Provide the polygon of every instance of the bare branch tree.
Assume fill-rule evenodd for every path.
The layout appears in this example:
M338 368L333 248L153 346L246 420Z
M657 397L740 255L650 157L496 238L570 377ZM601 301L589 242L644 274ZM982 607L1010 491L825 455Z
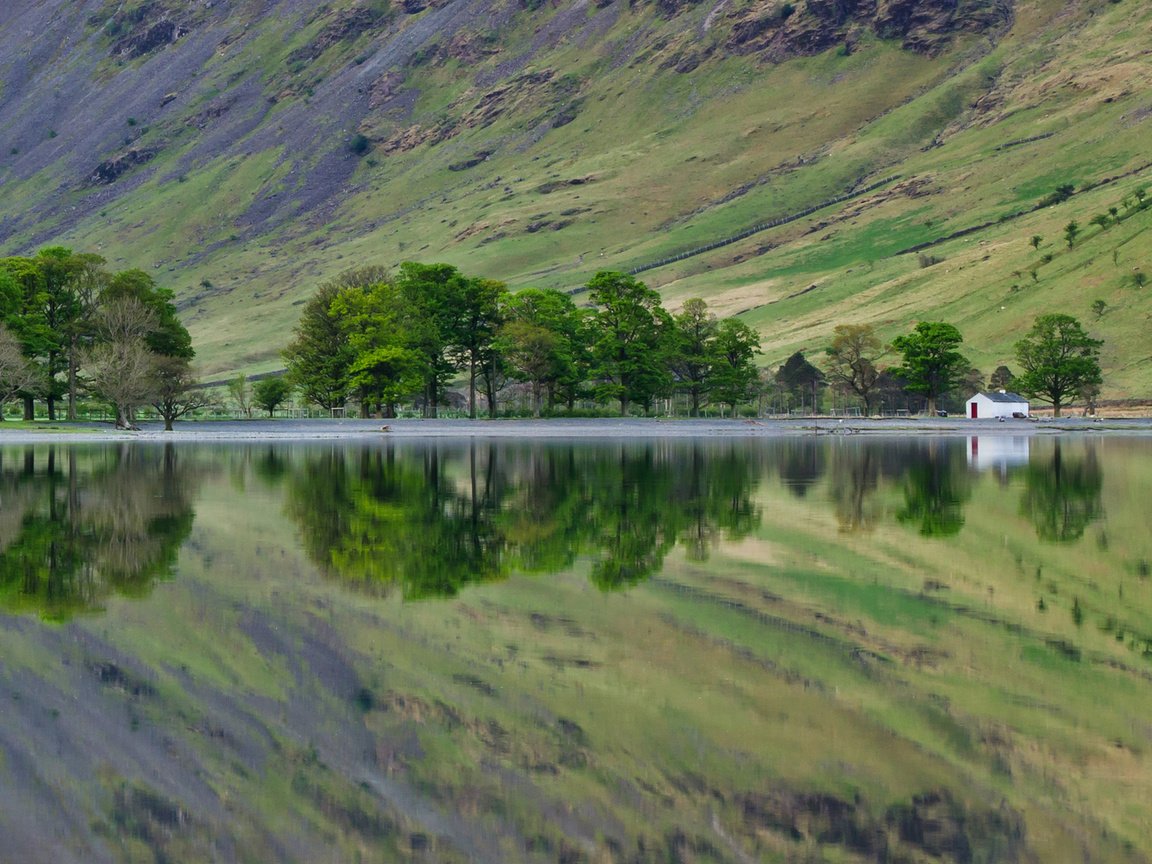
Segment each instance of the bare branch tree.
M156 312L134 297L118 297L100 307L94 320L97 343L83 353L83 364L90 390L110 403L115 408L117 428L133 428L134 408L152 401L158 385L155 372L160 358L147 347L146 338L157 329L159 321Z
M24 354L20 341L4 324L0 324L0 421L3 421L3 409L5 404L20 392L34 389L40 378L37 368Z
M151 403L165 421L165 431L173 431L174 421L212 403L213 399L207 390L195 387L198 382L187 360L179 357L158 357L153 371L155 388Z

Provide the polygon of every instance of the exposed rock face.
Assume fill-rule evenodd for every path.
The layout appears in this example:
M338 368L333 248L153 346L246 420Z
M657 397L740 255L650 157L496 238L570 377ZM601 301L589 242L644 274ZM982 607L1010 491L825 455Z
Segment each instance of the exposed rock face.
M126 152L100 163L89 177L89 183L93 185L110 185L133 168L150 161L160 152L160 148L134 148Z
M151 53L175 42L190 32L188 28L172 20L165 18L149 25L141 31L132 34L118 41L113 47L113 53L130 58L137 58Z
M747 794L736 796L742 812L744 829L750 833L770 835L790 841L841 847L864 861L919 861L926 855L943 862L968 862L976 860L1011 862L1030 860L1022 815L1006 807L995 808L968 805L956 799L948 790L933 790L913 797L910 803L894 805L882 814L874 814L863 799L848 800L826 793L777 790L766 794Z
M342 11L332 15L330 20L310 44L289 55L289 61L314 60L330 47L342 42L354 40L362 34L380 28L386 21L386 16L374 10L361 8Z
M746 8L734 16L728 46L731 50L765 52L774 60L799 54L813 54L852 40L852 34L868 29L882 39L900 39L905 49L933 56L948 47L957 32L993 32L1009 25L1013 13L1011 0L806 0L792 4L768 0Z

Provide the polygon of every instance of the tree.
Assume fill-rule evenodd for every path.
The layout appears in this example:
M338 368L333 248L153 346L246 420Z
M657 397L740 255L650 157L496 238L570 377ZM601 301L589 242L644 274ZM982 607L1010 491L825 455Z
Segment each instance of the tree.
M191 361L195 354L188 331L178 319L173 293L168 289L159 287L148 273L135 269L114 274L98 298L101 305L123 298L132 298L153 312L156 320L153 327L146 337L147 347L158 355L177 357Z
M509 321L502 329L499 343L501 352L517 378L529 384L532 392L533 416L540 417L545 386L553 379L560 360L560 340L557 333L541 325L521 320Z
M826 383L823 372L807 360L802 351L797 351L787 359L777 372L775 378L780 388L789 398L791 402L797 403L802 407L810 398L813 414L819 413L819 393Z
M147 338L157 327L157 313L133 296L114 298L100 306L95 319L96 343L82 354L82 365L93 391L114 406L117 428L133 428L135 407L151 401L155 394L155 368L158 355L148 347Z
M164 420L164 431L173 431L173 422L213 403L209 392L200 386L188 360L182 357L167 355L157 355L153 370L153 385L152 405Z
M667 361L670 353L669 338L672 328L672 317L661 307L659 294L631 276L617 272L600 271L587 284L596 311L592 315L594 375L598 380L596 389L599 397L619 400L621 416L626 414L631 403L639 403L647 413L656 397L666 392L672 383Z
M245 375L242 372L227 382L227 392L236 405L238 414L251 420L253 407L252 398L252 392Z
M1050 403L1053 407L1053 416L1058 417L1067 398L1076 394L1089 385L1099 385L1101 381L1099 349L1103 342L1092 338L1084 331L1079 321L1069 315L1054 313L1037 317L1029 334L1015 344L1016 357L1024 371L1017 381L1018 390L1028 395Z
M4 420L4 406L20 392L33 389L37 385L38 372L35 366L24 354L23 347L14 333L4 324L0 322L0 421Z
M880 377L880 372L876 364L888 352L870 324L853 325L837 325L834 329L832 344L825 350L828 356L827 375L831 382L842 389L854 393L863 400L866 415L872 414L874 392Z
M490 361L501 320L501 299L507 292L503 283L483 278L466 278L457 285L457 295L452 304L454 314L450 316L448 324L450 349L468 371L469 415L471 419L476 419L476 384L479 371ZM489 394L490 407L493 394Z
M268 416L272 417L276 409L289 398L292 388L288 381L282 376L262 378L253 386L253 398L256 406L268 412Z
M401 265L394 283L400 300L400 325L406 335L407 346L417 353L424 371L423 391L423 412L426 417L436 417L444 389L458 369L448 353L460 331L457 319L457 306L466 293L466 278L453 265L406 262Z
M963 340L957 328L944 322L920 322L912 333L897 337L893 342L893 347L903 355L903 363L892 372L905 379L908 390L926 396L928 414L935 414L938 400L941 396L948 393L970 368L970 363L957 349Z
M504 324L499 337L498 347L512 377L531 384L535 395L546 394L549 411L562 399L571 409L585 381L590 363L589 350L590 337L586 324L589 313L578 308L570 295L554 290L527 288L513 295L506 295L503 302Z
M1072 248L1078 235L1080 232L1080 228L1076 220L1072 220L1065 226L1064 233L1064 237L1068 248Z
M372 276L376 281L363 280L362 284L347 284L333 299L330 311L346 334L351 354L348 383L355 390L364 415L374 412L389 418L396 416L398 401L420 391L425 385L430 367L428 357L421 351L425 322L411 309L396 283Z
M1037 250L1043 239L1041 235L1032 235L1029 241L1030 244L1034 250Z
M710 363L709 394L719 402L729 405L734 416L739 404L746 402L755 395L758 382L758 371L754 363L754 356L760 353L759 336L751 327L735 318L726 318L719 323L715 337L711 345L712 362Z
M712 363L716 358L713 344L718 328L716 316L708 310L707 302L698 298L692 298L686 301L681 311L674 319L675 346L672 363L680 388L688 393L690 417L699 417L702 400L706 397L708 380L712 369Z
M305 305L292 340L282 354L286 364L288 382L300 392L306 401L329 410L344 406L350 388L349 371L353 358L349 335L331 309L331 303L344 287L339 279L323 284Z
M994 371L989 379L989 389L997 391L1000 390L1015 390L1015 377L1007 365L1000 365Z

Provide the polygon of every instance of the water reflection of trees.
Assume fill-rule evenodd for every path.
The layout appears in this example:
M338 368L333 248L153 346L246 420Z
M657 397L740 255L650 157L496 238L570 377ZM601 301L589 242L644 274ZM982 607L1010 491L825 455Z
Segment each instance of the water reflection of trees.
M971 478L963 449L957 442L940 439L901 441L867 441L847 438L828 445L829 491L841 530L847 532L871 530L881 519L885 508L877 501L877 493L886 485L902 485L903 503L896 513L897 521L915 528L924 536L948 536L957 533L964 524L963 508L971 495Z
M477 441L465 446L387 447L356 450L332 449L305 455L287 480L287 511L300 527L307 552L329 575L374 591L399 586L405 597L451 596L466 584L501 579L512 571L553 572L571 566L581 555L592 559L591 580L602 589L620 588L648 579L678 543L684 546L689 557L701 561L721 536L740 537L759 523L760 514L751 497L763 473L746 443L692 444L653 442L606 445L519 445Z
M155 580L170 575L179 549L191 529L194 474L172 445L156 448L125 445L83 450L73 447L28 447L20 451L0 450L0 607L8 611L31 611L56 620L99 607L111 594L145 595Z
M916 526L920 534L931 537L951 536L959 532L964 523L963 507L971 495L971 480L964 452L956 442L930 441L911 447L910 459L904 481L904 506L896 515L900 522Z
M1049 456L1035 454L1024 473L1025 487L1020 506L1021 511L1034 525L1038 539L1053 542L1070 542L1080 539L1088 525L1103 515L1101 499L1103 479L1095 448L1089 444L1080 455L1071 455L1057 438Z

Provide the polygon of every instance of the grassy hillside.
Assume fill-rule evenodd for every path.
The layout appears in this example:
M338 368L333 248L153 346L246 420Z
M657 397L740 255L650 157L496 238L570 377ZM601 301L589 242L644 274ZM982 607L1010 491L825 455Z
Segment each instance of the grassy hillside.
M176 292L208 373L275 368L301 304L320 281L352 265L439 259L520 286L578 287L598 269L630 269L663 260L847 194L849 199L786 225L643 274L672 304L701 295L762 331L768 364L798 349L819 350L836 323L871 320L888 337L925 318L945 317L965 332L971 357L986 372L1011 359L1011 345L1037 312L1056 309L1080 316L1106 341L1106 397L1143 394L1152 383L1139 336L1150 305L1132 273L1152 271L1147 210L1103 231L1088 222L1152 180L1146 146L1152 66L1144 42L1152 10L1131 0L1022 0L985 28L954 20L926 48L918 32L895 38L879 21L821 19L822 4L800 4L790 17L766 3L496 4L279 3L273 13L254 3L183 13L174 5L91 3L56 22L66 54L22 57L15 35L46 12L31 1L0 18L0 66L11 76L0 95L0 133L13 142L0 171L11 208L0 229L7 252L57 241L102 252L114 266L150 266ZM187 34L135 57L131 41L163 20L180 21ZM990 226L924 250L939 262L926 268L910 249L981 225ZM1038 201L1065 182L1078 188L1070 201L1032 212ZM1071 218L1086 228L1076 247L1066 250L1060 235ZM90 179L107 163L127 169L109 184ZM982 4L966 1L956 15L985 15ZM1088 311L1097 298L1108 305L1098 322Z

